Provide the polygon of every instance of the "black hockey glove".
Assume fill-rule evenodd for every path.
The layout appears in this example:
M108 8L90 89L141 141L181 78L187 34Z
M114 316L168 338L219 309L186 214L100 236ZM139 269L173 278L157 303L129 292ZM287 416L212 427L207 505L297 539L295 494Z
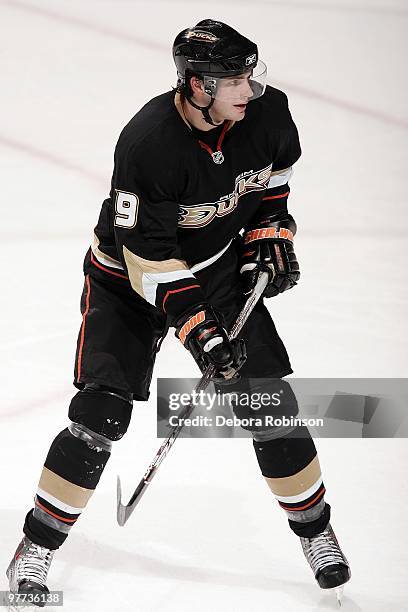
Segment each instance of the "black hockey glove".
M266 219L259 223L253 225L245 231L241 259L241 266L240 271L244 289L244 295L250 294L254 288L260 271L265 271L269 273L269 282L264 292L264 297L272 297L296 285L300 277L299 267L293 247L293 237L296 232L296 224L292 216L285 212Z
M244 340L240 339L229 340L227 334L220 317L209 304L201 304L190 310L179 318L175 323L176 330L175 334L190 352L203 373L209 364L213 364L216 368L216 374L214 378L222 380L234 378L246 359L246 352Z

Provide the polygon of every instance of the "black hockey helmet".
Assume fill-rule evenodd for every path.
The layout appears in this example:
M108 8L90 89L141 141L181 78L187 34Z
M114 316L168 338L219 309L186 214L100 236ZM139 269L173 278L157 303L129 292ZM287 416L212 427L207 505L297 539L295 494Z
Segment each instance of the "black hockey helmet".
M226 24L209 19L201 21L195 26L184 30L178 34L173 44L173 57L176 65L178 78L177 85L178 90L183 92L190 104L203 111L204 118L212 125L208 111L217 95L219 80L249 72L251 73L251 87L253 91L253 100L264 93L266 80L266 67L264 63L259 61L257 45ZM189 83L191 76L196 76L202 79L204 83L204 91L211 96L210 104L206 107L198 107L191 99L192 92Z
M254 67L258 61L258 52L257 45L239 33L231 27L221 22L205 19L192 28L188 28L179 33L173 44L173 57L177 68L178 78L184 82L189 76L207 74L215 76L234 76Z

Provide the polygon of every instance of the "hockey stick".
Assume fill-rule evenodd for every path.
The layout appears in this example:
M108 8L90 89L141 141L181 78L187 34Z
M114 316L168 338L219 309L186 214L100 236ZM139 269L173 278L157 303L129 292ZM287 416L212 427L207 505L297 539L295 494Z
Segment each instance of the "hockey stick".
M122 494L120 476L117 477L117 521L120 526L124 525L136 507L156 473L160 465L178 437L184 425L180 424L173 428L170 434L162 444L127 504L122 504ZM229 340L236 338L244 325L256 304L261 297L268 282L268 272L261 272L253 291L238 316L229 334ZM210 383L215 370L214 366L210 365L206 370L195 389L197 393L206 388ZM183 423L183 419L188 418L195 407L191 402L180 416L179 422Z

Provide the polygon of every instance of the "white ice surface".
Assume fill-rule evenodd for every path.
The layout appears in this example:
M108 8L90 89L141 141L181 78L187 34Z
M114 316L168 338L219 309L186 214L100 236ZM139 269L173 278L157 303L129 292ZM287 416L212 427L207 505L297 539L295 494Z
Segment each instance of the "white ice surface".
M406 71L408 7L403 1L298 1L142 2L127 0L0 1L1 42L0 149L2 223L0 227L1 283L1 438L0 565L4 570L19 539L24 516L31 504L46 452L53 437L66 425L76 339L80 321L81 264L103 199L109 189L114 145L120 129L145 101L175 83L170 48L175 32L208 16L225 20L256 40L269 69L270 82L288 92L292 112L300 132L304 155L296 166L289 204L300 228L295 242L303 273L299 288L268 303L299 377L405 377L407 370L407 196L408 75ZM96 493L62 549L56 554L49 580L51 588L64 590L66 612L127 610L148 611L287 611L335 610L334 596L319 591L283 513L262 481L249 440L180 440L160 469L160 474L124 529L115 525L115 474L120 473L128 496L160 444L155 437L155 385L149 403L136 403L129 433L116 446ZM407 501L406 440L317 440L328 500L333 508L333 525L352 566L353 578L345 590L344 611L408 611L406 511ZM155 376L194 376L198 373L186 352L169 336L159 356ZM1 569L0 590L8 586Z

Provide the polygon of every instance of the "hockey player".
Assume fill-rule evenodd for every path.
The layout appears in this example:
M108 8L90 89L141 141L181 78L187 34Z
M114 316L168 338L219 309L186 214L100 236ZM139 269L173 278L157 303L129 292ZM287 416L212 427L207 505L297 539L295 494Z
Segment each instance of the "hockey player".
M214 363L218 378L239 385L237 370L243 380L282 378L292 372L287 353L265 305L258 302L238 340L228 341L227 331L255 284L260 270L270 271L270 281L264 293L268 298L293 287L299 278L299 269L292 242L297 227L287 208L291 170L301 153L297 130L289 112L286 94L266 84L266 66L258 59L258 46L225 24L206 19L178 34L172 49L178 76L177 88L150 100L122 130L116 148L110 196L103 202L93 241L84 261L85 280L81 306L83 319L78 338L74 384L78 389L69 406L69 425L54 438L45 461L35 497L35 506L26 515L23 538L6 572L13 592L47 593L46 578L55 550L61 546L92 496L115 443L127 432L134 401L147 401L156 352L170 325L201 368ZM254 449L262 473L281 507L286 512L291 530L299 537L306 557L321 588L337 588L351 578L349 567L330 526L330 507L324 498L325 490L314 443L306 427L274 427L252 432ZM297 411L293 395L288 411Z

